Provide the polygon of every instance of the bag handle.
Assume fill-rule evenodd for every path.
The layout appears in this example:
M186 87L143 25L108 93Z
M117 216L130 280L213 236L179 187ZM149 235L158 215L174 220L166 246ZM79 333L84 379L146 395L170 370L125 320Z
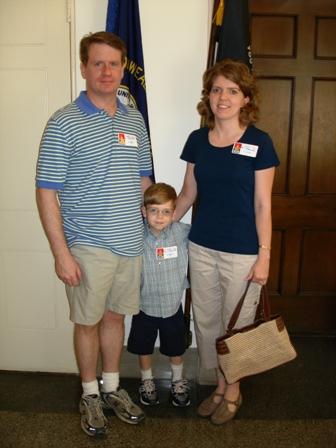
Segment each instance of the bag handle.
M267 285L263 285L261 290L260 303L262 304L260 308L260 314L262 318L266 321L269 321L271 318L271 313L269 297L268 290L266 286Z
M270 306L268 293L267 289L264 284L261 289L258 308L256 314L259 310L259 315L266 321L270 321ZM231 333L234 328L237 321L243 305L246 296L251 282L251 280L248 280L246 288L243 294L231 316L227 329L227 333Z

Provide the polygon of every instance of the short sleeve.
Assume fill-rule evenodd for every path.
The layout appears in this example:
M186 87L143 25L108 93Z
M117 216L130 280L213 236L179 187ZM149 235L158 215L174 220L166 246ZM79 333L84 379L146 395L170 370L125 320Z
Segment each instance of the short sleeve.
M185 144L181 154L180 158L186 162L195 163L196 157L197 144L196 143L196 131L193 131L189 136Z
M151 153L150 144L147 131L142 115L139 112L140 130L140 142L139 146L140 156L140 176L150 176L153 174Z
M191 225L186 223L180 222L174 222L173 224L173 228L175 232L179 235L179 239L181 242L185 242L188 240L189 232L190 234Z
M183 235L183 239L187 239L189 235L191 227L191 225L186 223L180 222L181 230Z
M279 166L280 162L275 149L273 142L271 138L267 133L263 133L260 139L261 140L257 156L255 160L255 170L259 170L266 169L272 167Z
M66 177L71 149L70 145L58 123L52 116L46 126L40 144L36 173L36 187L58 190L62 190Z

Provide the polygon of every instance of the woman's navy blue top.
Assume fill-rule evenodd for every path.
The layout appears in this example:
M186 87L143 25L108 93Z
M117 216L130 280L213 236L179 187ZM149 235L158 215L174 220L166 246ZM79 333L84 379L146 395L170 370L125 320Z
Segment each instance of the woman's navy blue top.
M259 242L256 229L254 203L255 177L255 171L266 169L280 164L272 141L269 135L251 124L238 142L258 146L256 157L252 157L232 152L233 145L221 148L211 145L208 138L209 128L201 128L192 132L188 138L181 155L181 160L195 164L194 173L197 185L198 195L198 201L195 215L189 237L192 242L208 248L229 253L246 254L257 254Z

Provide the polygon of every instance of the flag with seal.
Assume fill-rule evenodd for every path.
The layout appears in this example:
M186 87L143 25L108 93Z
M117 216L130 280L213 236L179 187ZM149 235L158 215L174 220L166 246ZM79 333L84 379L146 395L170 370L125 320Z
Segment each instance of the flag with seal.
M145 74L142 45L140 18L138 0L109 0L108 3L106 23L106 31L112 32L120 37L125 43L127 50L125 73L118 92L118 97L121 102L137 109L142 113L147 129L149 136L149 125L147 103Z

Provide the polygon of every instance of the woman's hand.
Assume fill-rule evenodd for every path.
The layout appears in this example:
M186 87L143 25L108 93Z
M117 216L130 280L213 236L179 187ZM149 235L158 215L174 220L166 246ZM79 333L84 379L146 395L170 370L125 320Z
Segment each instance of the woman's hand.
M266 284L269 274L270 259L269 254L259 254L259 255L256 261L252 267L246 279L246 280L250 280L259 284L264 285Z

